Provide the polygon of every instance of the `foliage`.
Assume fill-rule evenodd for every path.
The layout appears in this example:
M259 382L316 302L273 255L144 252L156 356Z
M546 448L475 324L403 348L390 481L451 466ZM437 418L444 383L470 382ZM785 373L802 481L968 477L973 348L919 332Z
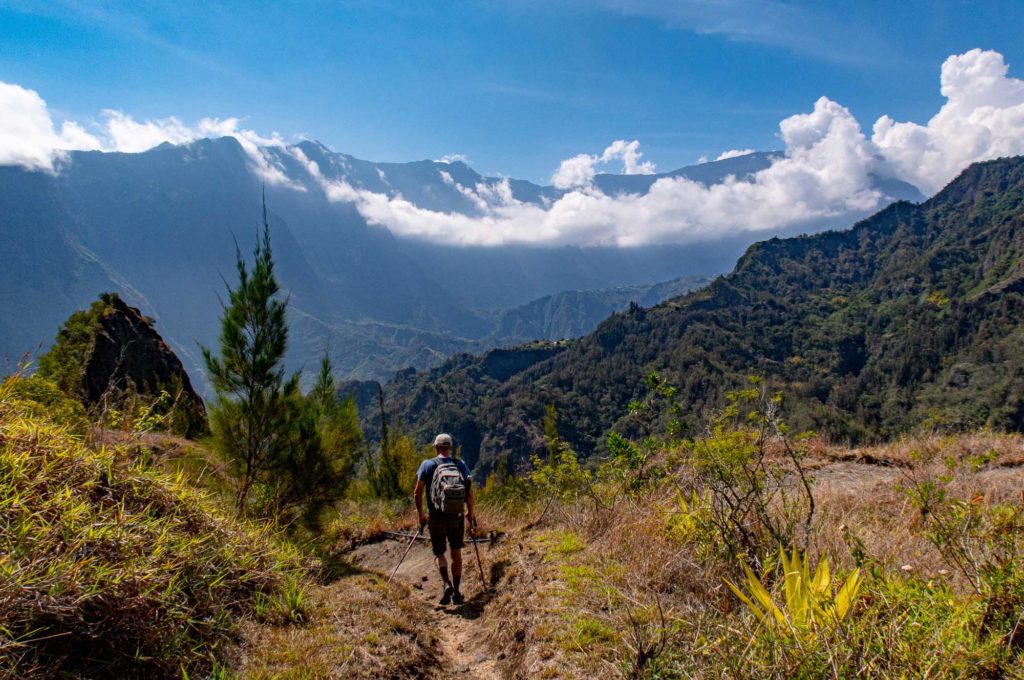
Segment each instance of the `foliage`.
M731 558L759 561L770 545L799 543L806 550L814 512L814 500L810 480L803 463L805 452L791 441L781 417L781 394L769 395L765 383L760 378L750 378L748 389L727 393L728 405L714 419L708 435L697 439L688 447L694 476L691 482L701 494L707 493L710 511L699 516L704 521L709 522ZM773 449L783 455L776 461L769 459Z
M1021 614L1024 610L1024 506L999 503L988 504L980 493L967 498L956 497L949 488L953 478L952 471L957 462L950 460L946 474L915 479L907 488L908 495L919 509L925 525L925 535L950 567L959 573L984 605L982 617L977 630L979 640L994 639L1014 652L1024 652L1024 628L1021 624ZM984 463L983 458L971 462L976 465Z
M726 582L730 589L768 630L786 637L796 637L805 642L812 641L820 629L830 629L845 620L855 601L863 581L859 569L854 570L835 594L832 593L832 581L827 558L821 558L812 576L809 557L800 555L795 547L789 556L784 549L779 548L779 557L782 573L781 585L785 598L784 605L776 604L763 578L759 578L747 564L743 565L745 578L742 582L747 592L726 578Z
M418 449L413 437L397 428L390 428L384 410L383 392L379 392L379 402L382 428L379 450L375 456L368 443L364 450L364 470L368 493L365 497L388 500L410 499L416 483L419 466L423 460L434 455L432 447L428 446L422 450ZM453 454L459 457L459 449Z
M86 409L91 422L101 428L148 429L155 427L193 438L206 432L205 414L201 401L184 383L188 376L168 374L158 369L137 384L138 373L127 367L123 347L115 365L105 366L103 357L115 341L107 325L113 317L129 322L127 327L136 330L130 323L152 324L152 320L131 309L114 293L104 293L86 310L75 311L62 325L50 350L40 357L38 376L56 385L64 394L80 402ZM163 344L154 330L147 328L152 337L145 338ZM144 428L135 422L141 418L150 419ZM106 340L106 347L99 349L101 337Z
M523 503L529 494L529 483L527 478L517 474L510 469L507 455L492 469L478 495L478 503L495 505L507 512L516 512L522 509Z
M588 497L596 500L594 493L594 475L588 470L581 468L577 455L558 435L558 418L554 406L550 406L546 409L544 426L548 450L546 459L534 456L532 468L528 476L531 493L540 498L551 498L568 505L577 504L582 497Z
M264 203L262 239L258 239L253 254L252 272L236 247L236 267L239 279L237 287L228 289L228 304L224 307L219 340L219 357L204 347L202 351L211 384L219 397L209 413L216 446L237 469L239 478L236 504L240 512L244 509L250 489L260 476L268 473L273 461L286 457L293 442L292 433L298 389L298 375L285 380L282 362L287 344L286 301L278 297L279 288L275 275L266 210Z
M381 437L380 442L380 452L376 459L372 457L369 445L365 449L365 460L366 476L371 494L376 498L393 499L402 497L401 461L393 447L396 438L390 429L385 410L383 390L378 386L378 396L380 416Z
M4 378L4 388L9 398L17 400L30 418L45 418L77 434L84 433L88 423L85 410L80 401L69 397L54 383L38 374L26 376L23 371Z
M263 505L279 517L299 514L309 528L317 528L325 511L344 497L352 477L363 437L353 399L338 399L331 361L325 356L315 385L305 397L296 391L288 393L286 402L289 412L287 422L289 440L276 457L268 461L268 474L260 482L260 489L267 499Z
M107 293L92 303L89 309L76 311L64 322L58 331L57 337L51 349L39 358L39 375L57 385L63 392L80 400L84 400L85 394L84 380L86 363L104 314L111 309L111 294Z
M0 385L0 640L0 675L19 677L53 677L56 673L87 677L176 677L187 671L201 676L211 671L225 644L235 638L238 619L255 613L260 599L281 600L288 608L302 605L293 585L303 572L297 555L274 540L265 527L235 522L182 481L150 470L131 450L117 446L89 447L63 423L55 422L40 413L37 402L24 401L25 381L10 378ZM35 384L36 393L48 391L44 384Z

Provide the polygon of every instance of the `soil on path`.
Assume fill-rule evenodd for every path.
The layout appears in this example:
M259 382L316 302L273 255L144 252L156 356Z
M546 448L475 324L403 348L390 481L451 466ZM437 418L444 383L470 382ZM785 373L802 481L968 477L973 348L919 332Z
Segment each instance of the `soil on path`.
M481 680L496 680L501 677L497 669L496 655L488 648L481 620L493 592L483 588L472 545L468 543L463 551L464 572L461 589L466 598L465 604L442 606L438 604L442 591L441 579L434 564L429 541L417 540L395 575L395 580L409 585L412 596L422 603L434 625L433 633L437 638L440 649L440 678L467 678ZM359 568L371 570L389 577L408 545L408 540L386 540L357 548L351 555L352 563ZM481 557L486 558L486 548L480 547Z

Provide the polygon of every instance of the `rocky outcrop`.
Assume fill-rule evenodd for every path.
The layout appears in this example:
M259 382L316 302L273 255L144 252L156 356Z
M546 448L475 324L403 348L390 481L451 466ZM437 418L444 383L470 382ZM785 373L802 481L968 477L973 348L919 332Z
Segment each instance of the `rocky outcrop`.
M139 309L129 306L115 295L110 295L107 309L100 320L92 351L85 366L84 382L89 398L96 399L111 387L122 388L131 383L140 393L155 394L173 384L180 383L183 396L199 405L203 402L192 386L182 363L154 328L153 320L143 315Z
M171 398L155 407L168 414L170 427L185 435L197 434L206 428L206 415L203 401L194 388L180 360L154 328L154 321L126 303L117 294L105 293L89 310L76 312L63 325L51 350L40 359L40 374L53 380L65 391L81 399L87 407L104 406L136 396L156 398L166 391Z

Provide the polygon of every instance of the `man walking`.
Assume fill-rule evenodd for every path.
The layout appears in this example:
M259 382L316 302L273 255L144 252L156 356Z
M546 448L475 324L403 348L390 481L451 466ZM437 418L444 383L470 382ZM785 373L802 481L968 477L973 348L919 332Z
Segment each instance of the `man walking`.
M435 561L445 588L440 605L461 604L465 601L460 590L462 571L462 549L464 545L464 514L474 532L476 527L475 502L471 482L470 471L464 461L452 457L452 439L449 434L441 433L436 436L434 443L436 457L425 461L419 467L414 495L421 528L427 525ZM451 577L445 555L447 545L451 549ZM427 490L427 513L423 506L424 490Z

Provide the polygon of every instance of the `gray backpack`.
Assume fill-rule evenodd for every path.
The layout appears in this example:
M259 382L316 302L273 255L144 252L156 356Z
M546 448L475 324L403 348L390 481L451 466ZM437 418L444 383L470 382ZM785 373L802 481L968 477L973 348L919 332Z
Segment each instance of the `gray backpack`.
M466 499L466 487L462 472L452 459L448 462L442 462L436 467L431 481L430 496L432 506L436 511L455 515L463 513Z

